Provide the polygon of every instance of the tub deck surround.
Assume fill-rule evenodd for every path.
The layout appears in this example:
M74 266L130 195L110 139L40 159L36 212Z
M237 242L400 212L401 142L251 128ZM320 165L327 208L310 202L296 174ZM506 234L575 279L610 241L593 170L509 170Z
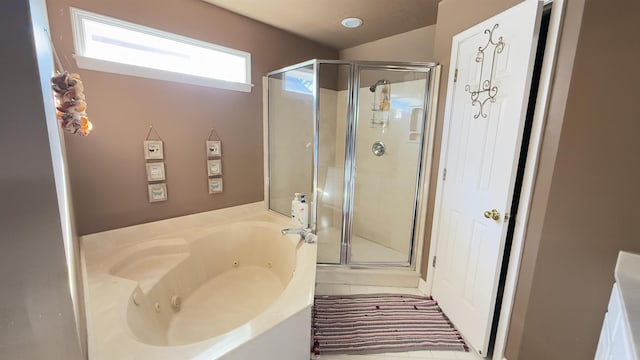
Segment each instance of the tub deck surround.
M308 356L310 336L311 307L313 303L317 245L300 242L298 235L281 235L280 229L295 226L289 218L266 210L262 203L251 204L140 225L84 236L82 246L87 276L87 311L91 359L240 359L250 357L269 359L299 359Z

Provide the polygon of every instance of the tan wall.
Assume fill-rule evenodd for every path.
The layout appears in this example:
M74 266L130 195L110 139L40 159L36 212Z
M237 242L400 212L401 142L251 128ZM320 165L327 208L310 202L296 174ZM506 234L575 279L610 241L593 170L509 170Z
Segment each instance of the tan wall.
M79 306L83 299L76 294L75 268L68 265L65 253L65 241L69 247L70 258L76 249L74 236L67 226L70 216L63 210L67 201L64 179L64 152L57 129L50 78L53 72L52 51L48 40L46 8L43 0L9 0L0 3L0 32L11 35L3 37L3 45L10 50L3 53L0 79L11 85L11 91L4 92L0 102L3 109L0 131L0 243L0 285L2 292L0 303L0 359L64 359L73 360L86 359L83 352L85 333L82 308L74 308L74 299Z
M347 60L395 61L433 61L433 45L435 33L435 25L431 25L425 27L392 36L367 43L350 48L344 49L340 51L340 59Z
M580 0L568 2L563 18L563 23L560 36L551 94L544 132L542 146L540 150L539 161L531 205L519 275L507 342L506 355L512 359L517 359L523 334L532 281L535 272L537 255L542 235L550 193L550 187L554 176L555 164L565 113L570 83L582 18L582 12L584 5L584 1Z
M561 80L569 80L569 89L552 179L549 185L546 206L532 210L545 215L538 236L527 236L527 247L538 240L538 249L530 287L524 295L528 299L526 311L518 305L514 311L514 321L521 322L522 334L517 348L509 346L508 359L593 359L612 284L616 257L620 250L640 252L640 228L636 225L639 218L640 185L640 143L636 137L640 130L636 105L640 95L640 71L637 67L637 60L640 56L640 43L637 38L640 28L640 4L636 1L620 1L608 2L586 1L572 73L564 76ZM580 1L570 1L565 20L572 23L581 17ZM551 107L549 121L556 122L555 113ZM532 259L531 249L525 249L525 258ZM518 291L528 284L520 278ZM509 340L510 345L517 342L514 333Z
M82 75L85 83L89 115L96 126L90 137L67 136L70 178L74 193L74 203L79 233L84 234L145 222L262 200L263 195L262 116L262 89L261 76L267 72L311 58L337 58L337 51L226 11L201 1L167 0L108 1L68 0L48 0L48 8L54 43L65 67ZM245 51L252 53L252 79L255 84L251 94L77 69L72 57L73 43L68 6L76 7L155 28ZM151 122L165 141L165 159L169 201L160 203L148 204L142 143ZM224 194L212 196L207 193L204 141L213 125L223 141Z

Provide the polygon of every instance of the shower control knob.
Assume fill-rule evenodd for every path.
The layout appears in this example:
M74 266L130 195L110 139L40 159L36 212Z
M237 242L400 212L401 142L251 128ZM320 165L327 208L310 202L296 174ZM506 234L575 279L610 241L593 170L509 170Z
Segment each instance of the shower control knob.
M373 143L372 147L372 151L375 156L381 156L385 154L386 150L386 148L383 142L381 141L377 141Z

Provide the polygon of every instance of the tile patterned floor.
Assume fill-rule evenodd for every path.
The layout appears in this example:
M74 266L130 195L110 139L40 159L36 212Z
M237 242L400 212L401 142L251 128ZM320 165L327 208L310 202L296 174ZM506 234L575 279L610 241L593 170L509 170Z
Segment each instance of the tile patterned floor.
M440 351L412 351L414 352L390 353L370 355L322 355L316 358L319 360L449 360L453 359L460 360L481 360L484 359L472 352ZM383 287L373 286L349 285L325 284L321 283L316 284L316 295L335 295L356 294L379 293L399 293L417 295L425 295L417 289L413 288Z
M406 252L401 252L382 245L354 234L352 238L351 257L351 261L356 262L378 262L378 261L403 263L407 261L408 247ZM341 236L341 230L337 228L328 228L317 231L318 239L318 263L338 263L340 259L340 252L341 246L340 242Z

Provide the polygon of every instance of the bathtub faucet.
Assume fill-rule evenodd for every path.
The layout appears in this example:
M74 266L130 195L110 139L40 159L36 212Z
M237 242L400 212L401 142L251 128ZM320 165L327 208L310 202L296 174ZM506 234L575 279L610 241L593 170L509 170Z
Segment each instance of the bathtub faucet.
M282 235L292 234L296 234L300 236L300 240L304 240L305 243L314 243L317 237L309 230L301 228L286 228L281 230Z

